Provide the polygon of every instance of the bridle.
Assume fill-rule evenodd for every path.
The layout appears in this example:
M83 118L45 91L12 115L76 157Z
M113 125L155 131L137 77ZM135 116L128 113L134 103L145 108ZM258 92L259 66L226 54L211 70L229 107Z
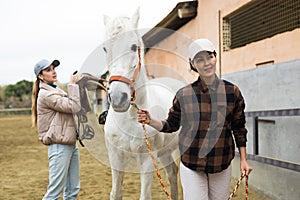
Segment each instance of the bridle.
M135 102L134 101L136 97L135 88L134 84L140 71L141 65L141 51L140 46L137 47L138 55L138 62L133 75L132 79L126 78L128 77L120 76L112 76L110 77L108 82L109 84L113 82L114 81L119 81L125 83L129 85L131 90L131 102Z

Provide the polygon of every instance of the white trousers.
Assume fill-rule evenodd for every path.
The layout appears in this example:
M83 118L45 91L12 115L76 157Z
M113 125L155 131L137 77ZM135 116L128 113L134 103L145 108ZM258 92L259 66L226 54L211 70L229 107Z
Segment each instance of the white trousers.
M218 173L208 174L204 172L197 172L186 167L180 161L180 175L183 193L184 200L227 200L230 194L231 167L231 165L226 169Z

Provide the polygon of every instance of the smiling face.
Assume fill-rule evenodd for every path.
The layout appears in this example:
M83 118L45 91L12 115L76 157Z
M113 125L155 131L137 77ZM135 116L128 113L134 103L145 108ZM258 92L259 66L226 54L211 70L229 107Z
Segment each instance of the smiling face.
M204 79L209 82L213 80L215 78L216 66L217 59L214 53L212 52L202 51L198 53L197 53L193 60L192 59L192 64L193 66Z
M39 75L38 78L47 83L51 83L52 84L57 81L57 74L55 70L55 67L52 65L50 65L50 66L43 70L42 71Z

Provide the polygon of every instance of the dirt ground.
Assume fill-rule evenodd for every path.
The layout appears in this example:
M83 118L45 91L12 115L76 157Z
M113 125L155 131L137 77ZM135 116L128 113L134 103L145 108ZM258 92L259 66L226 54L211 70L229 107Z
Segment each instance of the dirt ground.
M0 116L0 171L1 175L0 184L0 200L35 200L42 199L47 187L48 181L48 172L47 147L43 145L37 140L37 136L31 127L31 119L29 115L16 115L12 116ZM104 200L109 199L109 195L111 187L111 173L110 168L102 164L92 157L85 148L80 147L81 187L78 200ZM123 187L123 200L135 200L139 199L139 174L129 173L125 175ZM154 200L167 199L160 185L156 176L153 180L152 196ZM269 199L256 192L250 186L249 191L249 199L262 200ZM232 199L240 200L245 199L244 185L241 185L236 196ZM167 180L163 171L161 171L162 178L168 187ZM232 191L237 180L232 180L231 191ZM181 191L178 199L182 199Z

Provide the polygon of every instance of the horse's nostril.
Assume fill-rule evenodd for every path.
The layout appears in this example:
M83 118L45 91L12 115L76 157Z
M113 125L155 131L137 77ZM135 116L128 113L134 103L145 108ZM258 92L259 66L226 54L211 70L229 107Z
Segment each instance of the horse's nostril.
M128 97L127 93L124 92L122 93L121 102L126 102Z
M123 93L119 93L119 95L115 96L117 95L113 95L109 93L108 94L108 102L111 103L112 103L113 100L114 104L120 104L120 105L127 102L128 100L128 94L125 92L121 92Z

